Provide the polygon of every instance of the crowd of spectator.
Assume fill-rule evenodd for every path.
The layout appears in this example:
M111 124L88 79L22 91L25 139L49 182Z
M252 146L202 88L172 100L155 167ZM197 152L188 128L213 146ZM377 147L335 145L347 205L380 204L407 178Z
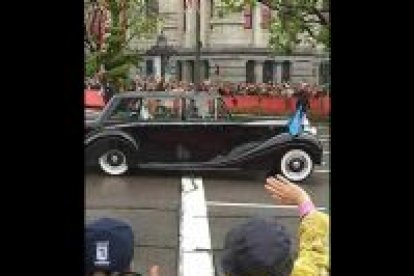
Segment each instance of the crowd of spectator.
M291 97L295 96L298 91L305 87L311 97L319 97L328 95L330 93L327 89L317 85L302 83L291 83L287 82L279 83L245 83L223 82L213 82L206 80L200 83L197 88L194 83L173 79L166 81L162 78L152 77L144 77L138 76L125 87L120 88L119 91L169 91L176 92L198 90L196 91L213 92L218 92L222 95L251 95L270 96ZM92 78L85 80L85 89L93 89L100 90L104 86L97 80Z

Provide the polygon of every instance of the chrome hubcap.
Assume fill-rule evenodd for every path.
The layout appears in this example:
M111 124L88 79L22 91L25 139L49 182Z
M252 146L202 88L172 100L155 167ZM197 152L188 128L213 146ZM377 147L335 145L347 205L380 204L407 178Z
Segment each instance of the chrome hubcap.
M291 150L286 153L283 157L281 161L281 170L285 177L292 181L300 181L304 179L311 173L312 167L312 161L309 155L303 150L295 149L296 150Z
M102 169L107 173L113 175L118 175L122 174L127 171L128 167L127 163L127 159L125 155L122 151L116 149L108 151L99 158L99 163Z
M296 172L299 168L300 170L300 168L302 164L299 160L295 160L291 162L291 166L293 170L294 169Z

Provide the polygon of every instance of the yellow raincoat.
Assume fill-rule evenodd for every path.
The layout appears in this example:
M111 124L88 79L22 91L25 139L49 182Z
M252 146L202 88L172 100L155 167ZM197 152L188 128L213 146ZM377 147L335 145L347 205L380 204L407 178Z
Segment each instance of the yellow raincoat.
M313 211L304 217L301 222L299 228L299 245L298 256L294 263L294 267L290 276L322 276L329 275L329 271L330 267L329 262L329 216L319 211Z

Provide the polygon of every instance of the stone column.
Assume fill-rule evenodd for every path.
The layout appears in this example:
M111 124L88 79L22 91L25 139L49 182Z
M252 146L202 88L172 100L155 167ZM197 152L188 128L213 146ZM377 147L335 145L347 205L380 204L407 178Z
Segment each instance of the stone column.
M253 43L254 47L263 47L263 31L261 25L261 4L257 2L256 1L256 6L252 7L253 11L252 10L253 18L252 26L253 34Z
M206 38L206 33L208 29L207 23L209 12L208 8L209 6L209 1L205 0L199 0L200 2L200 40L202 44L202 48L205 48L206 46L207 41ZM195 2L198 0L194 0Z
M189 63L189 61L185 60L183 61L182 62L182 80L188 82L192 81L191 80L191 67Z
M254 72L255 70L255 79L256 83L260 83L263 82L263 65L264 61L260 60L256 60L255 63Z
M196 0L189 1L192 3L189 7L188 0L186 0L187 2L187 7L185 11L184 10L186 17L186 28L184 38L185 36L185 47L187 48L191 48L195 47L195 41L196 21L196 4L197 6Z
M170 81L171 78L174 78L175 74L175 67L173 62L170 58L165 61L165 79L167 82Z
M155 77L161 77L161 57L159 56L153 58L154 74Z
M205 71L204 60L201 60L200 63L200 80L201 82L205 80Z
M275 78L276 83L281 83L282 79L282 64L280 62L276 62L275 64L276 76L276 80Z
M188 68L187 62L186 60L182 60L181 67L181 77L182 81L187 81L187 77L188 73L187 74Z

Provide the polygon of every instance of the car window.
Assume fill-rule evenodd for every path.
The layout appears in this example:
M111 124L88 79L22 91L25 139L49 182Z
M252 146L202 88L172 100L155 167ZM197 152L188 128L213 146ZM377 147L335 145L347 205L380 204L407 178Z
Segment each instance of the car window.
M136 120L139 116L139 112L141 104L141 99L139 98L133 97L135 98L121 98L117 105L108 117L109 122L110 121L127 121Z
M185 113L186 120L214 120L214 99L206 97L201 97L196 99L194 98L186 98L185 101L186 104Z
M173 120L178 120L180 117L180 98L175 98L161 97L159 98L153 97L143 99L142 104L140 111L140 119L145 121L152 120L158 121Z
M222 98L217 98L217 120L223 120L228 119L230 118L230 114L225 103Z

